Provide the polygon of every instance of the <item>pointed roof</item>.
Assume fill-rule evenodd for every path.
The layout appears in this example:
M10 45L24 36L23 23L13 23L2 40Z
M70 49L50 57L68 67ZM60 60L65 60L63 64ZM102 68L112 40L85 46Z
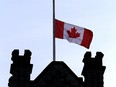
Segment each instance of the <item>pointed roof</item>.
M54 61L50 63L43 71L34 81L34 87L69 87L67 86L72 87L82 87L83 84L82 79L82 78L77 77L74 73L64 62L60 61Z

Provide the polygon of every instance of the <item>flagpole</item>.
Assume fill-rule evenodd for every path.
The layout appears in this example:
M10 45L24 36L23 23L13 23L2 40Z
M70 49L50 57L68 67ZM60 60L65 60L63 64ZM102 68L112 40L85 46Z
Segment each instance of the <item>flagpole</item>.
M55 48L55 0L53 0L53 61L56 61Z

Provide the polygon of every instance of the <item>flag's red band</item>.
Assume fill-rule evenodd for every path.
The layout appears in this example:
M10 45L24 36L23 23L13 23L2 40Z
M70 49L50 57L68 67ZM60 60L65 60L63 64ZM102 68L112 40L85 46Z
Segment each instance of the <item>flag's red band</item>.
M87 29L84 29L84 34L83 39L81 45L87 48L91 47L90 46L90 44L92 40L93 36L93 32Z
M64 27L64 22L60 21L56 19L55 20L55 37L63 39Z

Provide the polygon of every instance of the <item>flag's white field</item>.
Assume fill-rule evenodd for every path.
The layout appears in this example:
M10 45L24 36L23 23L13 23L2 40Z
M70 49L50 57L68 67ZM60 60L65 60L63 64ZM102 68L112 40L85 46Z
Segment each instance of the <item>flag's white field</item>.
M91 40L92 42L93 32L88 29L74 25L60 21L56 19L55 22L55 37L63 39L66 39L70 42L78 44L87 48L91 47L90 46Z

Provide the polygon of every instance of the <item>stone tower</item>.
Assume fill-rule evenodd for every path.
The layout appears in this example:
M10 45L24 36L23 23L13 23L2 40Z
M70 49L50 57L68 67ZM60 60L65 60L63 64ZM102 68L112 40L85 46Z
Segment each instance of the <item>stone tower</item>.
M84 67L82 73L83 77L84 75L85 82L84 80L85 86L86 87L103 87L103 83L104 85L103 80L103 75L106 67L102 65L102 59L104 55L102 54L104 53L98 52L97 51L95 58L91 58L91 52L86 52L84 56L83 63L84 61Z
M14 62L11 64L10 74L11 72L12 75L9 80L8 86L11 87L30 87L28 86L30 82L30 73L31 75L33 65L31 63L30 65L31 53L29 50L25 50L24 55L23 56L19 55L19 50L14 50L12 53L12 59L10 59Z

